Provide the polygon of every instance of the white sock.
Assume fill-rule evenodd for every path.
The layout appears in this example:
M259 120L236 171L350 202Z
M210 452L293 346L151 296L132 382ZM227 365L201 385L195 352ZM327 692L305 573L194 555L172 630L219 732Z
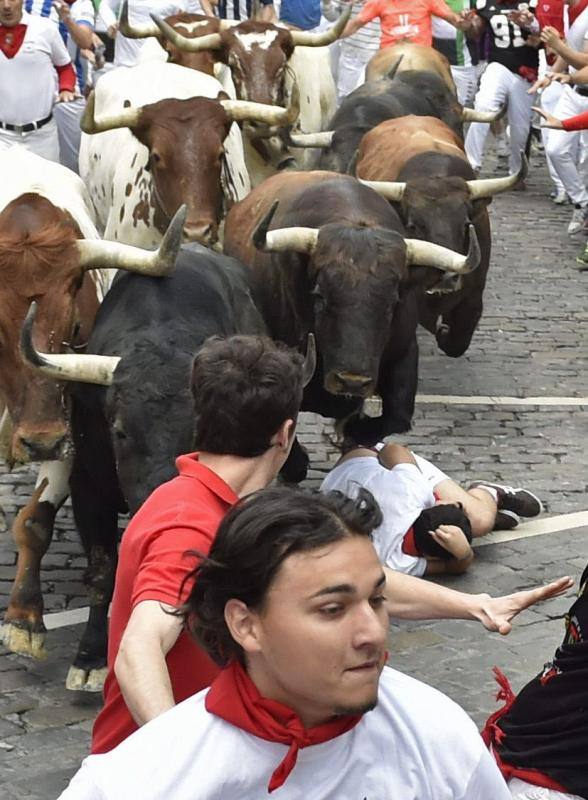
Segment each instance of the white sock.
M477 489L482 489L489 493L497 506L498 504L498 493L496 489L492 487L481 484L475 487Z

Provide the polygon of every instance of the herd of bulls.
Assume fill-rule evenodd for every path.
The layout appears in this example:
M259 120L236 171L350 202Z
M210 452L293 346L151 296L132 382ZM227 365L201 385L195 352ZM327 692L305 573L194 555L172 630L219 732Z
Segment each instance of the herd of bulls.
M266 334L300 350L316 341L316 370L305 390L303 409L337 419L343 435L365 445L410 428L419 371L416 329L419 322L435 335L440 348L451 357L465 353L480 317L492 242L487 207L493 194L511 189L525 174L478 180L463 153L463 123L475 116L458 103L447 62L432 49L405 44L380 52L368 67L368 81L336 107L327 47L343 30L349 11L326 33L309 34L251 21L224 27L222 21L186 14L155 21L151 29L133 30L124 10L120 27L126 35L150 38L136 67L111 71L99 81L83 116L80 176L18 148L0 154L0 394L5 406L0 427L1 454L9 464L42 461L34 496L16 518L17 572L3 628L4 641L11 650L39 657L45 652L39 565L51 539L55 513L70 493L77 527L88 556L90 618L66 684L73 689L100 690L105 670L107 615L116 566L119 512L134 512L156 486L174 475L174 457L191 449L194 422L188 386L192 354L210 335ZM309 459L297 445L283 471L286 481L303 480ZM383 400L380 417L364 416L363 401L374 394Z

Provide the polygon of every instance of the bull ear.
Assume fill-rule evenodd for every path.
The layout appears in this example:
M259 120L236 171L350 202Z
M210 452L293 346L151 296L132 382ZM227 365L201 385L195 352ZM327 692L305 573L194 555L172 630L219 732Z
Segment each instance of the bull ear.
M272 220L279 206L279 201L275 200L268 211L256 227L252 235L252 241L256 249L261 250L265 249L268 230Z
M231 99L227 92L223 90L222 90L218 92L217 99L219 101L224 101L229 100Z
M22 327L20 341L20 352L24 361L46 376L61 381L76 381L108 386L112 384L114 373L121 357L102 356L98 355L48 354L41 353L36 350L32 341L32 331L37 311L37 302L32 302Z
M316 349L316 344L314 334L309 332L307 339L305 360L303 365L302 374L303 387L305 388L311 381L315 373L317 360Z

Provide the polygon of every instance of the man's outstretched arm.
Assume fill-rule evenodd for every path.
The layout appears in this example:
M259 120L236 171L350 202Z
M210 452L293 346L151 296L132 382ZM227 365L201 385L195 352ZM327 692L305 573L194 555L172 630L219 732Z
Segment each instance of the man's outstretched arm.
M413 620L438 619L454 619L477 620L489 631L496 631L506 636L512 628L512 621L518 614L536 603L564 594L574 583L573 579L566 576L544 586L499 597L493 598L486 594L467 594L412 576L401 573L384 567L387 579L386 588L389 615L393 618Z

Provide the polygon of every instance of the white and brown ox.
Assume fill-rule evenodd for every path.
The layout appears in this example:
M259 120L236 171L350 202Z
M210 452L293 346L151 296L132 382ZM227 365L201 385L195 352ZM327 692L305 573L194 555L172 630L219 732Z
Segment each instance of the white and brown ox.
M64 168L17 147L0 153L0 173L3 177L0 187L0 399L4 407L3 423L5 446L3 456L9 464L43 461L33 497L15 519L14 534L18 552L16 576L3 626L3 641L10 650L38 657L44 656L43 601L40 586L40 563L51 541L55 513L67 496L71 449L67 408L60 384L26 367L19 355L19 330L33 298L38 304L38 323L34 332L37 346L57 354L85 346L105 287L103 268L117 268L157 275L171 271L181 239L182 214L157 253L98 239L88 193L78 176Z
M234 121L255 121L270 125L288 125L298 114L295 104L289 110L228 99L220 83L212 76L177 65L155 61L131 68L111 71L98 82L94 95L90 97L82 125L84 132L80 152L80 173L90 191L96 210L99 225L106 238L148 247L158 244L170 219L181 204L187 205L184 239L209 246L215 244L226 209L249 192L250 183L244 160L241 132Z
M328 45L337 40L351 13L350 6L329 30L317 33L292 30L269 23L249 20L203 36L203 28L193 28L187 36L181 33L177 24L173 25L155 16L154 21L176 52L182 50L187 53L214 52L218 61L229 65L238 99L277 105L286 105L286 100L296 82L300 96L300 115L292 130L312 133L323 130L336 110L336 91L331 71ZM248 163L254 184L274 173L280 158L275 154L284 153L276 142L255 141L254 131L250 131L254 153L248 153ZM313 154L302 151L296 153L300 166L309 166Z

